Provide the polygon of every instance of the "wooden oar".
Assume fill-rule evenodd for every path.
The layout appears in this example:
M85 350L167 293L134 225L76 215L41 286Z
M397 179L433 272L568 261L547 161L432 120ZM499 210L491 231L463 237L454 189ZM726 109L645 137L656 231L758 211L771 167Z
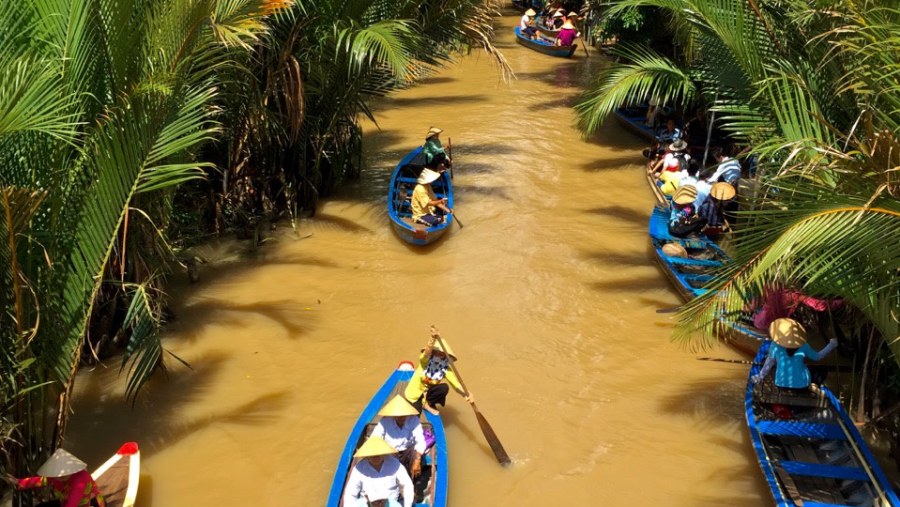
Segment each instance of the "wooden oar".
M453 180L453 167L452 158L453 160L452 151L452 138L448 138L448 153L451 161L450 166L450 176ZM460 229L464 227L461 221L460 222L457 215L455 209L452 215L455 222L459 225Z
M496 434L486 419L481 413L474 402L470 402L479 425L488 443L496 458L501 465L506 466L510 464L511 460L503 447ZM448 354L446 354L450 366L467 397L469 392L455 365L453 358ZM434 326L431 326L431 333L437 340L445 352L447 349L440 335Z

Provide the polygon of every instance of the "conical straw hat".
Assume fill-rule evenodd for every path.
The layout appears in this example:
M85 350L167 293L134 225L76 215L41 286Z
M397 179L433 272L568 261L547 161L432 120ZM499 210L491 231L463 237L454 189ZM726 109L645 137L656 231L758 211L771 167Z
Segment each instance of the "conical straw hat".
M672 199L674 203L681 205L685 205L693 203L697 197L697 189L692 185L685 185L678 188L673 195Z
M568 29L575 29L575 26L571 23L572 22L567 20L562 26L561 28Z
M401 395L397 395L389 401L378 413L379 416L386 417L397 417L418 415L418 411Z
M710 195L714 198L720 201L726 201L735 197L736 191L732 185L726 182L718 182L713 184L710 191Z
M525 13L526 16L532 17L536 16L537 12L532 9L528 9Z
M672 242L664 244L661 249L664 254L670 257L688 258L688 254L687 250L680 244Z
M440 173L436 171L426 168L420 174L417 180L417 184L429 184L435 181L440 177Z
M453 352L451 347L449 345L446 340L442 338L443 344L447 346L446 350L441 346L441 341L436 341L433 348L444 353L449 356L456 362L457 358ZM421 350L424 351L424 349Z
M361 458L394 454L398 452L397 450L380 437L376 436L372 436L358 449L354 455L355 458Z
M87 465L70 453L59 447L51 456L37 471L37 475L44 477L49 477L54 478L67 476L86 469Z
M443 129L441 129L437 127L431 127L426 135L426 139L428 139L433 136L439 134L443 132Z
M769 334L772 340L777 344L787 349L797 349L806 343L806 329L798 322L789 318L780 318L773 321L769 327Z

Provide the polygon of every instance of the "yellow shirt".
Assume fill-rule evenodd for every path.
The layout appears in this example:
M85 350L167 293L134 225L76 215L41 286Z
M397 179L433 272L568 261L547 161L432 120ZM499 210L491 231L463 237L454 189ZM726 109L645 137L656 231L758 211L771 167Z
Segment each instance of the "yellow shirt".
M435 207L428 204L431 201L436 200L436 197L433 192L431 185L417 184L413 192L411 199L412 217L414 221L427 214L435 214Z
M663 194L669 196L673 195L679 184L682 174L680 171L670 171L664 170L660 176L658 181L662 182L661 189Z
M404 397L411 403L415 403L425 392L429 385L438 384L442 381L445 380L458 391L462 391L462 387L453 371L447 366L443 366L444 361L437 360L431 361L432 358L422 353L419 358L419 363L411 379L408 384L404 393Z

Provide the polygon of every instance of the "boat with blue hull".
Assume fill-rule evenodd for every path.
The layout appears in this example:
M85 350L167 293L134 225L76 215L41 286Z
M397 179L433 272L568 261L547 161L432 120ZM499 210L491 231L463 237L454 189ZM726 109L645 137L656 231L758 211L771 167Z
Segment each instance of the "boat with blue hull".
M706 293L707 287L715 278L715 271L733 260L714 242L703 234L687 239L673 236L668 232L669 207L656 206L651 215L648 228L650 240L657 261L664 272L683 299L687 302ZM719 329L723 339L735 348L750 355L755 354L760 345L767 337L766 333L754 327L745 316L740 322L721 321ZM678 243L688 251L688 258L667 255L663 250L663 245L671 242Z
M365 408L351 431L338 463L326 507L341 507L344 488L351 468L356 463L352 456L358 448L369 436L380 418L376 413L394 396L403 392L414 372L414 365L409 362L402 362L379 389ZM434 443L426 452L422 459L422 472L414 481L416 496L413 507L446 507L448 488L448 459L445 430L441 418L426 411L426 420L422 424L424 429L434 435Z
M536 51L550 56L568 58L572 56L578 48L577 44L573 44L568 46L556 46L553 41L548 40L539 34L537 38L533 40L529 38L521 33L521 27L517 26L515 30L516 39L519 44Z
M651 142L656 141L657 128L646 125L646 120L647 106L642 107L628 107L619 108L614 111L614 115L619 122L635 134Z
M774 374L770 374L756 385L748 380L745 396L746 417L752 444L777 507L792 507L800 505L808 507L862 506L883 507L900 505L900 500L849 416L833 393L822 385L805 392L794 390L783 390L775 386L773 380ZM772 343L768 340L760 347L750 371L750 376L758 374Z
M443 222L435 226L430 226L413 222L412 218L411 199L418 175L424 167L425 163L422 147L418 147L410 152L399 162L391 176L387 201L388 213L394 229L401 239L411 244L422 246L435 242L447 232L453 220L452 214L448 214ZM454 203L452 180L448 172L444 171L439 178L431 184L436 197L448 199L447 207L453 209Z

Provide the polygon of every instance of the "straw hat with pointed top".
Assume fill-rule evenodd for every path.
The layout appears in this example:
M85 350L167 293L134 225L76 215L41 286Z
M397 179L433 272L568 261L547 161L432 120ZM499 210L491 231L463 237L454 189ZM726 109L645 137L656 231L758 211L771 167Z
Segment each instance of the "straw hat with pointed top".
M573 11L574 12L570 12L567 14L567 18L571 18L576 17L579 15Z
M384 417L397 417L418 415L418 411L401 395L395 395L378 413L378 415Z
M769 334L771 339L777 344L787 349L797 349L806 343L806 329L798 322L789 318L780 318L773 321L769 327Z
M673 143L669 144L668 147L669 151L676 152L685 150L688 146L686 142L682 140L678 140Z
M417 179L417 184L429 184L435 181L440 177L440 173L427 168L422 170L422 171Z
M536 16L537 12L532 9L528 9L525 13L526 16L532 17Z
M444 353L449 356L456 362L457 358L454 353L452 349L445 339L442 338L442 341L436 341L434 344L433 349ZM442 342L446 347L446 351L441 344Z
M732 185L726 182L719 182L712 185L710 192L710 196L720 201L726 201L735 197L736 191Z
M70 453L59 447L51 456L37 471L37 475L44 477L58 478L70 475L86 469L87 465Z
M553 18L562 17L564 16L563 12L561 10L557 10L552 16Z
M426 135L426 140L436 135L440 134L443 130L437 127L431 127Z
M398 452L397 450L380 437L376 436L371 436L354 454L354 458L361 458L394 454Z
M566 29L575 29L575 26L570 22L572 21L567 20L562 26L561 28Z
M688 254L687 250L679 243L670 242L663 245L661 249L664 254L670 257L688 258Z
M673 195L672 199L675 204L684 205L691 204L697 199L697 189L692 185L683 185L678 188Z

